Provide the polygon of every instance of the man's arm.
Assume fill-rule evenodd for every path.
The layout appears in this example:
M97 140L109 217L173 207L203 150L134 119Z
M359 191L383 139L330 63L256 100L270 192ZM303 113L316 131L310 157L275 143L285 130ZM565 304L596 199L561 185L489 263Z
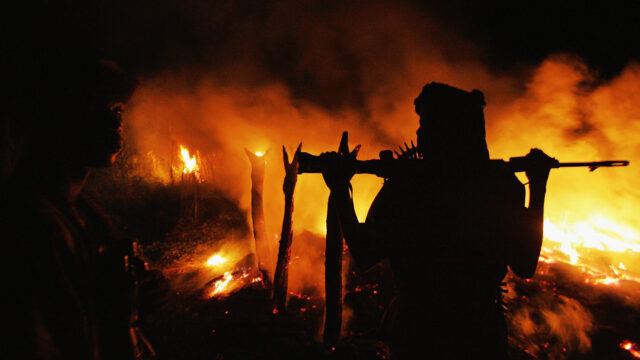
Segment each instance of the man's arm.
M379 224L371 223L360 223L356 215L352 199L348 188L332 190L330 195L329 206L335 206L337 211L345 240L357 265L361 268L367 270L385 258L384 246L386 229L381 229Z
M330 165L327 170L323 172L323 177L327 185L331 191L329 199L329 206L335 209L337 213L345 240L356 263L360 268L367 269L374 265L383 259L381 245L385 239L382 231L375 231L376 225L367 223L360 223L357 217L351 195L350 185L349 181L355 172L351 166L355 157L350 158L350 154L326 153L321 155L325 158Z
M546 186L553 159L548 156L538 149L532 149L527 156L533 160L534 166L526 171L529 182L530 196L529 207L524 209L519 222L517 232L518 230L520 240L512 249L509 265L513 272L517 275L523 278L531 278L535 273L541 249L543 238L544 204L546 192Z

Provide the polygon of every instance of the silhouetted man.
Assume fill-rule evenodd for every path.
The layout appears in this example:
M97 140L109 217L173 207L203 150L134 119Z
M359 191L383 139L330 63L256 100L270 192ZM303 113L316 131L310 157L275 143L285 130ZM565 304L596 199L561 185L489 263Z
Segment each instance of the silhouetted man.
M122 145L121 131L123 103L127 101L133 89L132 82L122 75L115 64L101 59L93 51L57 44L36 51L36 55L24 58L31 62L14 84L16 102L10 112L13 124L22 129L22 150L9 180L3 185L3 246L11 268L2 275L8 288L7 325L10 353L22 359L132 359L136 352L134 297L135 282L127 269L125 256L130 253L130 245L118 241L107 218L82 191L90 168L110 167Z
M534 165L527 173L530 189L530 206L524 208L525 188L505 165L490 161L485 136L483 108L485 104L483 94L476 90L469 92L438 83L431 83L426 85L414 103L416 112L420 117L420 127L417 132L417 154L420 159L388 179L372 204L365 223L359 223L350 197L349 180L354 173L349 157L328 152L322 156L333 165L322 174L331 190L330 206L337 206L344 236L356 263L366 269L388 256L393 271L398 293L386 312L382 327L387 335L395 358L471 359L503 359L507 357L506 331L501 283L509 267L517 275L527 278L532 277L536 268L542 241L543 209L546 185L552 159L534 148L528 156Z

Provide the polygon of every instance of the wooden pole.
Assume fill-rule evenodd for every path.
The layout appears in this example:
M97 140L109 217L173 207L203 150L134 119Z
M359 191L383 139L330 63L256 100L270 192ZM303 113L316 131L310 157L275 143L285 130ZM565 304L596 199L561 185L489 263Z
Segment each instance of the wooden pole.
M198 213L199 191L199 181L194 171L189 175L191 175L191 179L193 188L193 222L197 222L198 217Z
M283 189L285 200L284 212L281 235L279 243L279 249L276 268L274 276L274 284L273 303L275 312L281 312L286 311L286 304L288 284L288 269L291 255L292 235L292 216L294 209L294 205L293 196L297 180L298 168L298 158L302 144L300 143L290 164L288 160L288 155L283 145L283 158L285 173L285 177L283 185Z
M263 191L265 164L266 163L265 159L270 149L268 150L261 156L256 155L245 148L245 151L250 161L252 167L251 174L252 185L251 196L251 210L254 239L254 247L256 250L256 260L260 268L264 268L260 262L260 258L258 255L259 250L266 246L266 231L263 207Z
M343 236L340 224L337 206L330 197L327 212L327 226L325 260L325 311L324 344L330 348L334 348L340 339L342 320L342 268L343 246ZM343 132L338 152L343 156L351 156L355 159L360 148L358 144L350 153L348 146L348 132Z
M330 200L328 204L326 224L327 224L325 259L325 310L324 341L325 347L334 348L340 338L342 318L342 262L343 238L337 211L334 203Z

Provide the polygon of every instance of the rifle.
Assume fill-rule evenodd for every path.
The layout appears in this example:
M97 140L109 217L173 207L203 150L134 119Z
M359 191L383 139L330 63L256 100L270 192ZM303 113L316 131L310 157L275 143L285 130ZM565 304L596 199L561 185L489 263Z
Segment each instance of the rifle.
M354 160L355 172L358 174L373 174L379 177L385 178L389 178L392 174L402 172L403 169L414 169L426 166L425 160L419 159L395 159L391 150L384 150L380 152L380 159L366 160ZM590 172L602 167L609 167L628 166L630 161L624 160L608 160L606 161L582 162L560 162L556 161L551 164L551 168L576 167L588 167ZM318 156L303 152L299 153L299 174L308 173L321 173L326 166L324 159ZM500 159L493 159L489 161L495 164L502 164L514 173L526 171L534 166L527 157L511 157L508 162Z

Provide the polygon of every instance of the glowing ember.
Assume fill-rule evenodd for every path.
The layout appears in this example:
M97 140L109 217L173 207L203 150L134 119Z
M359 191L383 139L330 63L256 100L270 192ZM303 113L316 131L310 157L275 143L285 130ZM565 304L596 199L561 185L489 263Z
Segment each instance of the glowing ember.
M208 259L206 263L207 266L214 267L222 264L228 261L227 260L227 259L223 257L218 254L215 254Z
M254 284L263 282L262 274L251 270L252 269L245 269L245 270L234 272L225 272L221 279L217 280L211 287L211 289L208 294L209 298L225 296L235 291Z
M233 279L233 276L230 271L223 274L223 279L217 281L214 285L213 290L210 294L210 298L218 295L222 293L228 285Z
M264 156L264 152L262 152L258 151L260 152L255 152L255 154L256 156L260 157Z
M182 159L184 163L183 173L187 174L190 173L199 171L199 168L195 156L191 157L189 152L186 148L181 145L180 146L180 151Z
M620 347L630 352L632 356L636 358L640 358L640 347L628 340L624 340L620 345Z
M619 284L619 279L610 277L606 277L602 279L597 279L593 282L596 284L601 284L608 285L615 284Z

